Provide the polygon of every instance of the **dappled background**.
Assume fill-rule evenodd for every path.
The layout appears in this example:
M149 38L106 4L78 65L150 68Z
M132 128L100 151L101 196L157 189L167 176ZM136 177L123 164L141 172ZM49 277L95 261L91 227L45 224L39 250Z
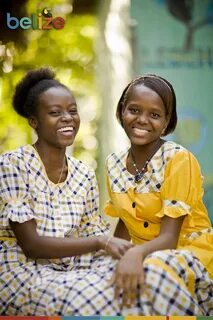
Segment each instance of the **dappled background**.
M104 165L106 156L116 148L125 145L125 138L116 122L114 114L119 94L131 77L131 51L128 28L130 0L115 1L59 0L36 1L32 0L9 0L0 2L0 126L0 153L14 149L21 145L34 142L36 137L28 125L27 121L16 114L12 108L12 97L15 85L28 70L43 66L50 66L54 68L58 79L72 90L76 98L81 118L81 126L74 146L67 151L91 166L96 170L100 191L101 208L107 197ZM20 28L12 30L6 25L6 13L9 12L12 17L22 18L41 13L44 8L50 9L53 17L62 17L65 21L64 29L57 30L35 30L31 28L24 30Z
M31 29L25 30L19 28L15 30L6 29L1 31L1 38L2 40L0 48L1 64L1 76L2 80L1 87L1 111L0 116L1 124L0 135L1 143L0 152L16 147L21 144L32 142L32 133L26 121L22 119L13 112L11 106L11 100L14 86L21 77L30 69L46 65L53 67L57 75L61 82L69 86L76 96L79 105L82 105L82 123L83 129L80 133L76 145L75 152L78 156L85 150L89 150L89 155L84 157L95 167L95 154L97 147L97 142L95 136L98 114L94 72L95 64L94 41L97 31L97 19L93 14L87 13L75 14L72 2L68 1L53 1L49 0L45 3L42 1L20 1L5 1L4 8L4 12L11 12L11 16L20 17L26 16L30 17L32 13L38 13L42 11L44 7L51 8L53 17L60 16L65 19L65 25L64 29L58 30L35 30Z

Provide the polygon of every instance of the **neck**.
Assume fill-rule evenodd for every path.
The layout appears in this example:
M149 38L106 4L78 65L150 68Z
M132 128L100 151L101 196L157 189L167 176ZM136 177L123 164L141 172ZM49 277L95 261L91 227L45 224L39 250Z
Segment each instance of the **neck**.
M47 164L47 167L55 167L57 168L62 165L65 157L66 148L57 148L53 146L41 144L38 140L34 145L36 149L39 154L41 159L45 165L45 168Z
M58 148L47 145L42 144L37 141L34 145L44 165L47 175L52 182L57 183L63 182L66 179L67 173L66 159L65 154L66 148Z
M144 145L131 145L131 147L130 149L133 156L135 162L138 168L139 169L143 168L144 165L147 160L151 160L150 159L164 142L164 140L160 139L160 138L148 144Z

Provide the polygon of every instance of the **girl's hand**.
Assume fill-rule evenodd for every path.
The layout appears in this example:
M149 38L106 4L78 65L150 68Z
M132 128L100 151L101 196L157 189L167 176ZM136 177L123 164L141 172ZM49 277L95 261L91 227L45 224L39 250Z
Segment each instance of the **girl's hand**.
M133 244L130 242L126 240L115 237L104 237L106 236L99 238L100 242L99 243L100 248L104 250L110 255L115 258L116 258L120 259L129 249L133 247Z
M115 284L115 298L119 300L120 293L122 293L122 304L129 306L134 302L139 291L144 282L143 263L143 259L142 254L138 246L135 246L127 251L118 263L117 268L115 274L110 282Z

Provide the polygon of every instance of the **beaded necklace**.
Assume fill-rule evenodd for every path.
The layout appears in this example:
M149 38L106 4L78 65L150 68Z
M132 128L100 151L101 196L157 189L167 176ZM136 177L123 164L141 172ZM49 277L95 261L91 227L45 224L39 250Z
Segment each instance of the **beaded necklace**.
M131 147L129 151L131 157L132 163L133 166L136 172L134 179L135 183L139 183L142 180L145 173L147 169L147 167L149 163L153 156L159 148L161 146L162 142L160 139L157 143L155 148L151 155L146 161L142 169L140 171L138 168L135 162L135 159L131 149Z

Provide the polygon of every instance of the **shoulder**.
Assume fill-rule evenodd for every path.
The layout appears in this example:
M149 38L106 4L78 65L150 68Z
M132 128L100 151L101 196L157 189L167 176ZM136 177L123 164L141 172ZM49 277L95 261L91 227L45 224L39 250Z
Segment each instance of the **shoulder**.
M6 152L1 155L0 156L0 166L1 168L5 166L12 166L16 167L21 170L24 166L25 168L28 161L27 160L27 146L22 146L12 151Z
M166 163L178 163L179 165L182 163L195 164L193 165L199 166L198 160L197 159L193 153L181 145L175 142L171 141L166 141L163 146L162 151L162 158L164 158Z
M162 146L162 154L164 154L165 158L171 158L177 154L180 153L188 153L189 151L181 145L173 141L165 141L165 142Z
M166 141L162 146L161 151L161 155L160 155L163 161L163 162L167 163L171 160L173 160L181 158L186 158L189 156L190 152L185 148L181 145L175 142L171 141Z
M84 179L90 180L90 179L95 177L95 173L94 169L85 163L80 160L76 159L76 158L71 156L67 156L68 164L72 169L72 170L75 174L79 174L79 176L84 177Z
M88 193L92 190L95 190L98 186L94 169L89 166L80 160L77 159L71 156L67 156L67 157L70 179L67 180L67 186L75 196L82 197L86 197Z
M127 157L128 153L128 149L126 148L127 149L118 152L114 152L108 155L108 157L106 159L106 166L108 170L112 169L112 168L117 166L121 166L125 165L125 161Z
M24 189L26 185L27 187L29 175L29 162L26 157L25 148L26 147L21 147L17 149L9 152L4 153L0 157L0 177L1 191L8 189L4 186L8 185L23 186L20 188Z

